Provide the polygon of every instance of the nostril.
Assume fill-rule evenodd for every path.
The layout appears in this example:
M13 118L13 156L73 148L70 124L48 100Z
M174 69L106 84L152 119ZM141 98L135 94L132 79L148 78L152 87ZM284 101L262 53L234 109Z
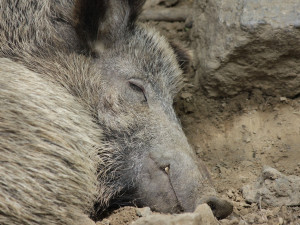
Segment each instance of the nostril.
M212 211L216 218L221 219L222 219L226 217L232 213L233 209L233 208L232 204L224 200L216 198L217 197L210 197L206 202L210 207Z
M217 207L214 201L208 201L207 203L215 215L215 209L216 211Z

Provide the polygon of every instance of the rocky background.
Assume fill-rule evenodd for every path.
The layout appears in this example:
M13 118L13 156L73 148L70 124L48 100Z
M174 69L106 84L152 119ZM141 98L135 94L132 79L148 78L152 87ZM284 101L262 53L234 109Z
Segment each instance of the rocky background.
M192 213L176 215L164 215L152 212L149 208L124 207L113 212L97 224L123 225L128 224L138 225L201 224L237 224L241 225L252 224L300 224L300 0L194 0L147 0L141 19L153 25L171 40L179 42L193 52L193 62L186 76L186 85L178 96L174 105L181 120L186 134L198 157L204 160L210 171L218 193L233 203L234 211L232 215L220 221L215 219L207 205L201 205Z

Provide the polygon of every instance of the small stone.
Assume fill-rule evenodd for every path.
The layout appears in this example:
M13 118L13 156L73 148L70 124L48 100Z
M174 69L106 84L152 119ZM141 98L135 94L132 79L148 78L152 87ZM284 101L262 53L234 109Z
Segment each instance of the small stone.
M285 97L280 97L280 101L285 102L287 102L287 98Z
M281 138L278 134L277 137L277 139L281 140Z
M164 0L164 4L168 7L170 7L176 5L178 2L178 0Z
M137 208L136 211L136 215L140 217L144 217L152 214L152 212L150 208L149 207L146 207L142 208Z
M187 92L183 92L181 95L181 98L185 99L189 98L193 96L191 93Z
M110 221L107 219L103 219L103 220L96 223L96 225L110 225Z
M282 225L284 222L283 218L279 217L278 220L279 220L278 224L279 222L279 225Z
M245 220L241 220L238 224L239 225L248 225L248 224Z
M190 225L195 224L212 225L216 225L219 223L218 222L214 216L210 208L207 204L201 204L203 205L199 205L193 213L187 213L171 215L159 214L154 214L144 217L140 218L131 224L134 225L179 225L183 224Z
M151 8L157 6L158 5L163 1L161 0L148 0L145 2L144 9L146 9Z
M195 222L198 221L198 224L205 224L209 225L218 224L218 222L214 216L212 212L210 207L206 204L202 204L198 206L194 212L194 213L198 214L197 219L196 218Z
M249 182L249 177L241 175L239 175L239 179L240 179L242 183L247 183L248 180Z
M282 174L275 169L270 167L265 166L262 172L262 173L264 179L269 179L274 180L279 178L283 176Z
M249 211L247 210L249 209L243 208L240 210L240 213L242 216L247 215Z
M185 26L185 28L190 29L193 27L193 21L186 21Z
M220 220L220 223L223 225L238 225L239 224L239 220L236 218L232 218L234 219L226 219Z
M226 192L226 193L229 198L233 198L234 196L234 191L235 190L231 189Z

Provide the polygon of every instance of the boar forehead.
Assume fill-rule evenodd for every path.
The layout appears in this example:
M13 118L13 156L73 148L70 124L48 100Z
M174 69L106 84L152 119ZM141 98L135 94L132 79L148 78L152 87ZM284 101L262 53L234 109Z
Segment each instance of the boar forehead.
M102 53L98 53L101 60L102 68L105 68L106 71L115 76L121 76L127 79L134 78L142 79L145 84L150 84L153 90L162 98L172 100L176 94L180 89L182 85L182 73L173 50L166 39L153 29L149 28L145 25L138 25L133 31L129 32L124 39L118 41L113 47Z

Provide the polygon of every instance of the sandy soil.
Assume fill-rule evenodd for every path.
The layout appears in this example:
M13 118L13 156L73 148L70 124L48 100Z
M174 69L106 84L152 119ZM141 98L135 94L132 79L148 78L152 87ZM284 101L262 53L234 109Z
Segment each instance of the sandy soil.
M241 188L245 185L255 181L261 172L264 165L270 166L287 175L295 175L300 176L300 98L288 99L283 96L266 96L257 89L231 98L212 99L205 96L205 91L201 90L201 85L195 85L193 67L191 66L190 73L186 75L187 84L178 96L174 105L181 120L185 132L198 157L204 160L210 171L216 188L220 195L232 202L234 206L234 212L230 217L219 222L224 224L300 224L300 206L286 207L270 207L263 204L248 203L243 199ZM177 40L187 47L190 47L189 29L184 22L150 22L169 38ZM135 207L124 207L114 212L99 224L122 225L128 224L140 217ZM178 0L172 7L191 7L193 1L187 0ZM165 7L165 1L155 1L160 3L159 7Z

